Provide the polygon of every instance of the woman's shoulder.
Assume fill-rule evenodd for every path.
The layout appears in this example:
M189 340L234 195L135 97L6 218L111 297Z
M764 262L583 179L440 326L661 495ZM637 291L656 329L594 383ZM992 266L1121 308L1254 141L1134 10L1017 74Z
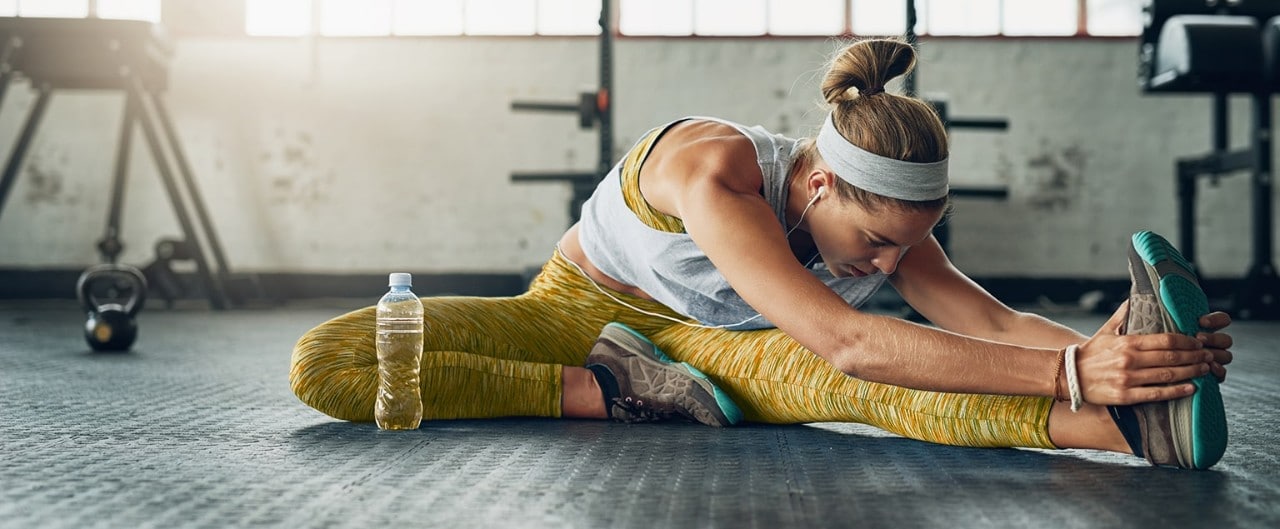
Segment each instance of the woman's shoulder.
M726 121L713 118L701 117L690 117L676 123L664 134L663 141L674 140L678 142L699 142L709 144L722 144L729 145L744 142L750 145L750 139L743 134L737 125Z
M692 118L676 124L665 133L659 144L664 152L659 153L670 162L683 167L692 172L717 174L724 173L739 175L752 172L759 178L756 150L753 141L732 124L723 121L704 118Z

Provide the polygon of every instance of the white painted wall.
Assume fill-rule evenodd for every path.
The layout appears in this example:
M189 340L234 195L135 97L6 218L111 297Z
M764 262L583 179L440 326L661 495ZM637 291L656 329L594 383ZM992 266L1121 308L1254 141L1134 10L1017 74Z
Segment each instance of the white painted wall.
M187 39L178 41L167 101L234 271L378 273L397 268L425 272L515 272L545 260L566 224L567 185L511 184L510 171L594 168L595 132L579 130L573 116L509 112L512 99L568 100L596 83L596 42L589 38L468 38L405 39ZM952 178L958 185L1008 184L1013 197L1007 202L961 200L952 223L954 260L969 273L982 276L1122 278L1124 238L1132 231L1148 227L1175 237L1174 158L1208 150L1211 106L1206 96L1141 97L1136 88L1134 40L942 39L922 43L921 92L948 95L955 116L1003 116L1013 124L1008 134L958 131L953 140ZM823 116L816 88L834 42L823 39L623 39L616 44L616 140L621 152L647 128L684 114L714 115L795 135L811 134ZM98 261L94 246L103 229L123 97L115 94L59 92L0 218L0 268L80 267ZM1209 277L1242 275L1249 256L1248 178L1236 174L1214 188L1202 185L1201 261ZM150 260L155 239L180 233L139 134L136 140L124 218L125 262L141 264ZM0 109L0 146L10 146L33 98L25 85L13 86ZM1249 114L1245 100L1234 101L1233 143L1243 146Z

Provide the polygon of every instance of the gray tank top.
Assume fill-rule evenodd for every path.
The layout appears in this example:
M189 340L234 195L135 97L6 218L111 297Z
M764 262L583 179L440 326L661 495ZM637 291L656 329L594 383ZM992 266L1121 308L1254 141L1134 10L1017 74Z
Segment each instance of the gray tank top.
M583 206L579 228L580 243L588 259L605 274L619 282L639 288L666 306L705 325L722 326L735 331L776 327L742 299L687 233L670 233L650 228L628 208L624 200L620 177L622 163L618 162L612 169ZM786 177L798 150L798 140L771 133L759 126L747 127L720 119L703 117L686 117L659 127L664 129L687 119L709 120L732 126L752 141L763 176L763 195L775 212L778 223L786 230L785 207L788 196ZM854 307L861 306L888 278L882 273L856 278L835 278L819 258L805 268Z

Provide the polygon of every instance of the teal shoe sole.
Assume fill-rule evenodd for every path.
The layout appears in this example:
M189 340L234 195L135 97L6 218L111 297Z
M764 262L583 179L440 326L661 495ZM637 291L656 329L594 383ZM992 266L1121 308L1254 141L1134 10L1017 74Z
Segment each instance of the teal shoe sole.
M652 347L653 354L664 363L675 365L682 368L698 379L705 380L711 387L718 407L731 425L741 422L743 418L743 413L733 400L706 375L688 363L682 362L677 362L666 354L644 335L624 324L616 322L612 322L606 325L611 326L625 331Z
M1197 282L1194 267L1163 237L1147 230L1132 235L1133 247L1140 257L1158 276L1158 285L1155 285L1162 306L1178 331L1189 336L1195 336L1201 329L1198 323L1200 317L1209 312L1208 300ZM1219 384L1211 373L1191 380L1198 390L1182 406L1189 406L1190 429L1192 445L1188 454L1192 468L1205 469L1218 462L1224 453L1228 440L1228 429Z
M1224 405L1217 380L1211 375L1205 375L1192 380L1198 390L1193 396L1191 416L1194 434L1193 438L1192 467L1199 469L1206 469L1217 463L1224 454L1228 441L1228 433Z

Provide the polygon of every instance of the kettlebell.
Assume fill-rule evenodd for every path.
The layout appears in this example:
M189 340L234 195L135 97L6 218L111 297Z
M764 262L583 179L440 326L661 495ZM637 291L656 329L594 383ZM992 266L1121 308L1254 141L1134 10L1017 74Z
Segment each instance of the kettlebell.
M137 336L136 315L144 305L147 286L145 276L134 267L117 264L102 264L88 268L79 278L77 284L78 299L88 314L84 329L85 339L94 351L124 351L130 348Z

